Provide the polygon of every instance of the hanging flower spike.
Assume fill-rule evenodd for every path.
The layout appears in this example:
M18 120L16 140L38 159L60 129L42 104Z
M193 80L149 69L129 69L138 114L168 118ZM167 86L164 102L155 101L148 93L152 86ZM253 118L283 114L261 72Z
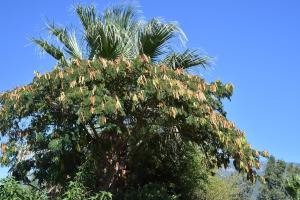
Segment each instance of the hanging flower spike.
M100 121L100 125L105 125L107 121L106 117L102 116L101 116L99 120Z
M61 92L59 99L60 102L63 102L65 99L65 93L63 92Z
M140 61L143 63L150 63L150 60L148 56L144 54L143 53L140 57Z
M78 67L80 67L80 61L81 60L77 59L76 58L75 63L77 66Z
M115 107L116 111L118 111L122 109L122 107L118 97L116 95L115 99L116 97L116 102Z
M100 63L102 64L103 68L106 68L107 66L107 60L103 58L99 58Z
M91 96L90 99L91 105L95 105L96 99L96 97L95 96Z
M1 153L4 154L6 153L7 148L7 144L3 143L1 145Z
M70 88L72 88L73 89L76 85L77 84L76 80L72 81L70 84Z
M42 76L39 72L35 71L34 70L35 77L38 79L40 79Z
M213 84L211 84L210 86L210 90L213 94L214 93L217 91L217 87L215 83Z
M92 70L89 72L89 76L91 80L95 80L96 78L96 71Z
M95 94L97 87L98 86L94 85L92 91L92 95L96 95Z

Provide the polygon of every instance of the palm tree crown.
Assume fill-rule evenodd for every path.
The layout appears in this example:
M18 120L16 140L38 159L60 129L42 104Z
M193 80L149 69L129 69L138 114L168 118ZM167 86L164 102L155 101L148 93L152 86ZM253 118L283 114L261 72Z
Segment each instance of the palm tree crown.
M94 6L82 6L80 5L76 7L76 12L83 28L81 39L83 45L79 45L75 32L72 32L66 28L61 28L53 24L48 24L47 28L50 34L56 37L59 42L63 45L63 50L43 39L33 39L33 42L37 44L43 50L59 61L62 65L66 64L75 59L87 59L92 60L100 57L109 60L114 60L121 57L128 59L133 59L139 56L144 55L151 59L152 62L164 64L175 69L178 68L187 68L199 65L206 68L208 61L208 57L199 55L197 51L188 49L182 52L175 52L171 40L176 39L185 39L184 33L176 23L171 22L165 23L161 20L157 18L152 19L147 22L142 19L135 8L129 5L124 5L114 6L105 10L102 15L98 15Z

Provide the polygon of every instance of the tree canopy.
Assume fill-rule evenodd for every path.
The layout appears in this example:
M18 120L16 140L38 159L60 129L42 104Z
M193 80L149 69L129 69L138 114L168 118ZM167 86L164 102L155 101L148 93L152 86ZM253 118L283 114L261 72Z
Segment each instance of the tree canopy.
M132 7L114 7L105 11L102 16L97 16L94 7L85 7L79 6L76 10L84 29L83 36L87 49L83 52L75 39L75 34L68 34L67 30L50 25L49 30L64 46L64 51L42 39L33 40L58 61L57 65L51 71L44 74L36 73L31 83L2 93L0 97L0 131L4 142L1 146L1 164L9 167L14 177L26 183L36 181L42 187L49 189L49 193L57 191L64 192L64 186L75 180L79 181L92 192L109 191L117 196L129 188L148 190L159 187L168 194L180 194L182 199L190 199L189 184L195 183L197 179L205 179L205 175L201 171L201 166L211 169L225 167L233 160L235 168L239 171L247 174L248 179L254 181L257 177L255 170L260 168L259 157L268 155L267 151L258 151L252 148L246 139L245 134L226 118L226 114L221 100L232 97L233 89L232 84L225 84L220 81L208 83L201 77L189 73L184 69L199 65L207 66L207 58L199 55L194 51L187 50L182 53L168 52L169 40L182 31L172 23L164 23L156 19L143 23L137 19ZM118 199L125 199L124 195Z

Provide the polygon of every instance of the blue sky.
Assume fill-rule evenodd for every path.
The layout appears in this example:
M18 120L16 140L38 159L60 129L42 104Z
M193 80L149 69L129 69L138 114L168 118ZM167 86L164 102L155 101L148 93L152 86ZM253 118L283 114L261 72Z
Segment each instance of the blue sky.
M225 82L232 82L235 86L235 91L231 102L226 102L226 109L228 113L228 117L247 133L247 137L252 146L262 150L266 149L278 158L288 161L300 162L299 126L300 122L300 85L299 81L300 69L300 11L300 1L294 0L281 1L277 0L247 0L243 1L237 0L189 0L183 1L163 0L137 1L147 18L159 16L168 21L178 21L189 39L187 46L196 49L200 49L215 58L213 66L207 71L200 72L207 80L214 80L219 79ZM47 0L42 1L34 0L29 1L3 0L0 5L0 91L8 90L18 85L29 83L33 77L33 71L47 71L53 66L54 61L46 55L41 55L35 46L30 43L30 37L43 35L44 22L47 18L61 24L77 24L76 17L72 12L72 5L79 2L88 3L94 2L100 10L113 2L112 1L102 0L103 1ZM0 174L5 175L5 170L1 169Z

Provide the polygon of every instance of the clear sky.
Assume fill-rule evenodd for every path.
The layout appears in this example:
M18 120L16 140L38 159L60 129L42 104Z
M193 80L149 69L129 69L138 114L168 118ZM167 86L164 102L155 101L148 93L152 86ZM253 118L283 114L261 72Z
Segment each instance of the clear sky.
M191 48L204 50L208 55L215 57L213 68L201 73L207 80L214 80L219 79L225 82L232 82L235 86L235 91L231 102L226 102L226 109L228 113L228 117L247 133L247 137L252 146L262 150L266 149L278 158L294 162L300 162L300 133L299 129L300 121L300 54L300 1L294 0L226 0L187 0L183 1L165 0L137 1L147 18L159 16L168 21L178 21L189 39L187 46ZM77 24L77 20L72 11L72 5L79 2L88 3L94 2L100 10L112 3L112 1L102 0L97 1L57 0L33 0L27 1L3 0L0 4L0 91L8 90L18 85L29 83L33 77L33 70L42 71L50 70L55 61L46 55L41 55L35 46L31 44L29 39L34 36L44 35L43 30L46 19L53 20L60 24ZM1 169L0 174L5 175L5 170Z

